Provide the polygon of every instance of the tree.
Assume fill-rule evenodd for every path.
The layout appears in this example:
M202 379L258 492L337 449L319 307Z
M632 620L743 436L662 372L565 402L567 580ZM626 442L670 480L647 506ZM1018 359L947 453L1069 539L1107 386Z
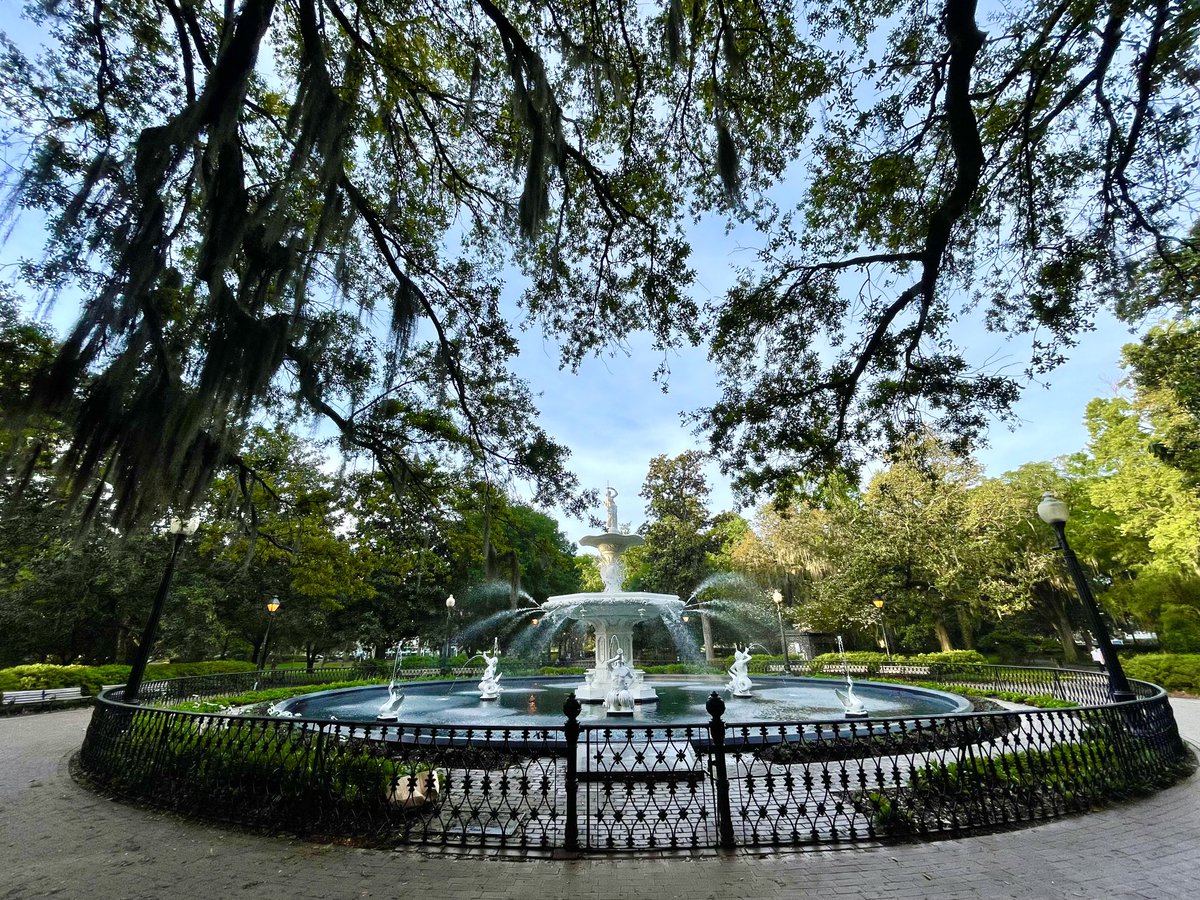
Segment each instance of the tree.
M349 0L244 0L239 4L120 1L97 7L60 3L36 8L56 47L40 62L9 48L0 72L5 108L30 151L18 199L51 217L49 254L26 273L39 286L81 288L86 312L35 389L33 409L51 409L76 425L69 468L83 482L112 464L120 519L143 522L168 500L194 503L235 441L230 429L285 401L335 422L349 446L372 454L399 485L413 476L414 447L440 443L472 456L496 457L539 484L539 501L570 490L562 450L529 420L529 394L504 375L516 342L498 299L499 264L515 259L532 279L524 308L574 363L639 325L660 349L705 338L724 375L722 397L696 420L744 492L795 488L833 468L855 469L868 453L899 442L926 418L962 450L993 414L1004 416L1020 391L1015 377L975 366L948 332L977 303L997 331L1035 333L1029 371L1052 369L1101 305L1125 294L1130 270L1150 255L1166 262L1195 245L1186 211L1195 208L1197 20L1190 6L1075 3L1033 0L996 10L985 34L974 1L796 4L786 0L675 0L659 5L473 0L372 4ZM688 291L686 217L713 212L764 234L757 266L703 316ZM803 164L807 179L795 208L775 203L767 189ZM358 308L387 319L391 334L377 337ZM419 320L430 343L417 353L407 347Z
M278 639L302 645L310 669L317 655L350 637L343 613L352 603L374 597L371 574L377 562L369 547L357 543L346 525L350 505L341 483L320 471L324 461L315 448L284 429L254 428L241 455L247 468L240 479L226 478L216 484L214 506L231 510L241 503L249 512L207 525L202 546L230 571L229 594L241 612L242 633L259 652L266 600L276 596L283 604L273 629Z
M724 464L745 491L806 488L809 480L836 466L854 471L872 451L895 446L926 424L964 450L994 414L1005 418L1021 387L1016 377L969 356L949 332L977 303L992 330L1034 335L1027 374L1043 374L1059 363L1100 306L1130 295L1130 272L1151 259L1170 267L1182 252L1195 253L1197 234L1189 231L1197 184L1184 173L1196 164L1197 97L1188 89L1200 52L1194 10L1171 4L1074 4L1036 0L995 9L982 23L974 0L874 5L850 1L801 8L825 45L822 133L804 146L812 152L804 196L794 208L756 209L757 225L767 233L756 262L719 306L710 346L723 371L723 396L696 417ZM766 61L748 53L752 72Z
M1174 641L1166 627L1172 624L1186 634L1192 633L1191 617L1200 615L1200 498L1188 484L1183 471L1160 460L1148 449L1156 416L1136 398L1094 399L1087 408L1087 422L1091 438L1087 453L1076 462L1086 479L1085 490L1098 519L1081 548L1095 557L1109 584L1104 598L1110 607L1159 626L1165 643Z
M1130 371L1129 380L1136 391L1139 403L1147 410L1154 423L1155 439L1150 445L1151 451L1160 459L1179 469L1193 489L1200 488L1200 377L1197 367L1200 356L1200 322L1192 318L1158 324L1146 332L1139 343L1125 346L1122 354ZM1191 264L1192 278L1196 277L1197 263L1193 260Z
M676 595L688 600L712 571L709 563L711 554L719 548L720 533L713 535L707 506L711 490L703 471L705 456L694 449L673 457L661 455L652 458L640 494L646 501L646 513L649 520L642 530L645 540L638 561L639 589ZM713 625L709 613L700 612L705 655L710 664L715 660Z

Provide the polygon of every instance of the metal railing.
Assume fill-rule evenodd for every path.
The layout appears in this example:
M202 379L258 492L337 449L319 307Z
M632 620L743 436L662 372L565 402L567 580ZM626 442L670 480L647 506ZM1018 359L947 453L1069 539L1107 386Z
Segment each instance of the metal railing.
M708 698L709 721L669 727L636 727L581 723L573 696L565 706L563 726L522 728L347 722L183 712L145 704L234 695L257 683L262 687L353 680L340 671L242 673L147 683L139 706L123 704L119 688L99 697L79 759L87 777L115 794L212 819L309 835L475 848L499 846L537 850L599 851L814 844L938 835L956 836L1060 816L1169 784L1191 769L1192 756L1180 739L1166 694L1152 685L1135 683L1138 699L1117 705L1094 702L1108 684L1098 672L981 666L957 669L944 683L1044 694L1085 704L1077 708L764 724L727 722L719 695ZM934 680L924 671L912 680Z

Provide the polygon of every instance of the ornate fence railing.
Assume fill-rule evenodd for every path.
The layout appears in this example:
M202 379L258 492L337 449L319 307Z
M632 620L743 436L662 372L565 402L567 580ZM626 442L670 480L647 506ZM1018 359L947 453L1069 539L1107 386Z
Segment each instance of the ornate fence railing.
M601 851L728 846L778 846L963 834L1051 818L1169 784L1190 770L1193 757L1181 741L1164 691L1136 681L1137 699L1116 706L1107 702L1107 679L1098 672L959 666L938 680L925 671L907 674L912 680L1044 694L1081 703L1077 708L1020 710L933 716L763 724L724 721L724 704L715 693L708 702L709 721L665 728L581 723L571 698L561 726L518 728L330 721L185 712L162 705L187 699L229 696L249 689L353 680L351 671L324 669L311 673L289 670L180 679L145 684L140 705L123 704L119 688L100 695L80 756L81 768L93 782L116 794L217 820L324 837L340 836L471 848L503 846L536 850Z

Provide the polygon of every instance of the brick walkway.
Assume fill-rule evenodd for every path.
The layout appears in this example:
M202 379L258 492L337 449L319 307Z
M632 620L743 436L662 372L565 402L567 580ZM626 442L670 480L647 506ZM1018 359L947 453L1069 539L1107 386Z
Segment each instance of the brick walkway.
M494 856L455 857L416 850L372 851L236 832L102 799L76 785L67 774L67 760L80 743L91 710L77 710L0 720L0 898L259 898L393 898L419 892L422 900L516 898L719 898L725 900L800 895L843 898L1056 898L1060 897L1177 898L1197 896L1200 869L1200 775L1145 800L1016 832L936 843L802 852L717 854L651 859L520 860ZM1173 701L1182 732L1194 744L1200 744L1200 699Z

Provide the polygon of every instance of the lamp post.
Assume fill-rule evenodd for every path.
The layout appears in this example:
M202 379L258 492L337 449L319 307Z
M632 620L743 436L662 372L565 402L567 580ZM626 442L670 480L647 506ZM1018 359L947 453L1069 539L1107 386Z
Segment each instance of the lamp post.
M784 658L784 670L786 674L791 674L790 661L782 615L783 599L782 593L777 589L773 591L772 599L776 607L779 626L782 651Z
M274 597L266 604L266 608L269 614L260 652L258 668L261 672L265 667L269 651L269 637L274 615L279 609L281 605L278 597Z
M159 621L171 583L178 556L186 538L195 534L198 529L200 521L198 516L193 516L185 521L177 517L172 517L167 530L173 537L171 552L152 605L152 609L134 658L123 695L125 703L136 703L147 663L157 635Z
M1039 517L1054 529L1068 569L1080 598L1091 620L1092 630L1096 637L1109 677L1110 694L1115 701L1120 702L1135 698L1113 646L1109 634L1089 585L1074 552L1070 547L1065 534L1065 524L1068 518L1068 508L1066 503L1058 499L1050 492L1046 492L1037 508Z
M457 601L452 593L445 601L446 613L446 619L445 638L443 647L442 670L444 675L449 672L451 628L451 615Z
M890 647L886 630L886 621L884 615L884 611L885 601L881 598L875 598L872 602L875 607L878 611L881 631L882 632L886 655L890 660L891 656Z

